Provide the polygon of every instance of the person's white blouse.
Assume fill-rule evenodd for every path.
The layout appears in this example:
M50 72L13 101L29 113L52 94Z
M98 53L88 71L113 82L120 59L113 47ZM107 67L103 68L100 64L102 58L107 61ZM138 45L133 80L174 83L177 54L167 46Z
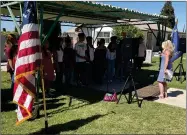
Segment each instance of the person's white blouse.
M92 48L89 46L90 59L90 61L93 61L94 59L94 48Z
M86 44L83 42L77 42L75 45L74 49L76 50L77 54L79 54L81 56L85 56L85 52L87 48ZM76 57L76 62L85 62L86 60L77 56Z
M60 50L57 50L58 62L63 62L63 52L60 48Z

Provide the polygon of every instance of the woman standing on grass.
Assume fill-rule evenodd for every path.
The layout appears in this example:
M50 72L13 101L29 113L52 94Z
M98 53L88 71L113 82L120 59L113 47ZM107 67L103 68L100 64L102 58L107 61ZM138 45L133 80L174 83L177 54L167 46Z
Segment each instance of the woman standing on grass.
M172 62L171 64L170 60L172 57L174 50L174 48L172 42L169 40L166 41L162 43L162 47L163 51L162 50L161 59L160 70L159 75L157 81L158 81L160 93L159 98L164 99L162 98L167 98L167 85L165 77L166 73L167 75L167 70L172 70Z
M7 58L7 62L8 60L7 65L7 72L10 74L11 80L14 73L13 60L12 52L12 48L11 50L12 46L13 46L17 44L17 41L15 35L11 34L10 33L7 37L5 44L5 48L4 51Z
M50 91L51 86L53 81L54 81L55 77L54 73L54 69L52 61L52 55L49 50L49 45L48 41L45 41L45 42L42 48L42 56L43 58L42 63L44 67L43 66L44 78L44 85L46 86L44 86L46 90L46 97L53 96L53 95Z

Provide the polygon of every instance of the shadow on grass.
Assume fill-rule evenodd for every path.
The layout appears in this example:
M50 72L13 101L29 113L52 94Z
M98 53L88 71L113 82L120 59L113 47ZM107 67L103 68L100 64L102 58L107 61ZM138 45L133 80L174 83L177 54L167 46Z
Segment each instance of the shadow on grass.
M71 107L66 107L53 111L49 113L48 112L48 116L52 117L53 115L64 112L65 111L78 109L82 107L86 106L89 104L77 103L79 104L71 105ZM77 105L78 105L78 106L77 107Z
M13 99L13 93L11 89L1 89L1 111L4 112L11 111L16 109L16 104L12 103Z
M46 104L56 103L60 101L67 99L65 98L58 99L54 98L50 98L52 99L46 100ZM39 104L43 104L43 100L39 102Z
M62 105L54 105L54 103L60 101L56 98L64 95L66 95L75 99L77 99L84 102L88 102L89 104L93 104L102 101L104 96L106 92L105 91L101 91L90 88L73 86L71 87L66 87L63 85L59 86L58 85L58 90L56 90L55 95L52 99L51 97L49 102L47 98L47 103L51 102L51 104L48 109L53 109L57 108ZM133 74L135 82L138 82L138 84L135 89L139 89L149 85L151 85L156 81L158 73L158 71L150 70L142 70L138 72L136 72ZM2 96L2 111L10 111L15 109L13 104L9 103L12 101L13 97L12 91L8 89L3 89L5 90L1 90ZM152 75L155 77L150 78L150 75ZM41 91L40 90L40 94L41 96ZM39 97L41 98L43 97ZM62 100L64 100L63 98Z
M143 63L142 67L149 67L154 66L152 64L144 63Z
M47 133L45 133L45 129L43 128L39 131L32 133L29 135L42 134L60 134L60 132L61 132L76 130L81 127L95 120L105 116L109 114L101 115L100 114L98 115L92 116L85 119L79 119L75 120L62 124L53 125L49 127L48 126Z
M91 88L81 87L73 86L69 88L63 86L61 87L64 94L64 92L66 93L65 95L72 97L76 99L81 100L84 102L89 102L91 104L96 103L102 101L104 96L106 92L107 91L100 91L95 89L97 88ZM134 81L138 83L136 87L136 89L140 89L147 86L152 85L157 79L158 71L150 70L142 70L138 72L137 72L134 73L133 78L134 76ZM63 95L59 90L57 93L57 97L61 95ZM153 77L150 77L150 75L153 75Z
M13 91L10 89L1 89L1 96L2 94L1 99L1 103L5 103L12 102L13 98Z
M135 87L138 89L140 89L147 86L151 85L155 84L154 83L157 79L157 78L159 71L151 70L145 70L143 69L139 71L134 73L133 75L134 77L135 82L138 82L138 85Z
M16 104L12 103L1 103L1 112L7 112L11 111L16 110Z
M58 87L62 89L55 92L55 96L52 98L56 98L59 97L63 95L71 97L75 99L77 99L84 102L89 102L90 104L99 102L99 101L103 100L103 95L104 97L105 92L101 91L97 91L93 89L85 87L78 87L76 86L66 87L62 85L63 86L60 86Z

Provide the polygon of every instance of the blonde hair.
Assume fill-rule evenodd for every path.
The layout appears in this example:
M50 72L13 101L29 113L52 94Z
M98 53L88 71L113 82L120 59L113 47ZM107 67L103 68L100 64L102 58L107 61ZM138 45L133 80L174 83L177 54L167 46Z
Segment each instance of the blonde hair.
M168 41L164 41L162 44L162 47L164 51L166 50L170 51L172 57L174 53L174 47L173 43L169 40L166 40Z

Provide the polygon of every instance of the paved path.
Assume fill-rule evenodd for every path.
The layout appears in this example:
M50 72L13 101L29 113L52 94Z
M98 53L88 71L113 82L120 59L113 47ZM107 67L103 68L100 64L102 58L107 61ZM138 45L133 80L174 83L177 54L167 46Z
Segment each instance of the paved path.
M171 88L169 88L168 91L168 98L164 99L159 99L153 100L156 102L170 105L179 107L187 109L186 108L186 90Z
M6 64L7 66L7 62L2 62L1 65L1 71L7 71Z

